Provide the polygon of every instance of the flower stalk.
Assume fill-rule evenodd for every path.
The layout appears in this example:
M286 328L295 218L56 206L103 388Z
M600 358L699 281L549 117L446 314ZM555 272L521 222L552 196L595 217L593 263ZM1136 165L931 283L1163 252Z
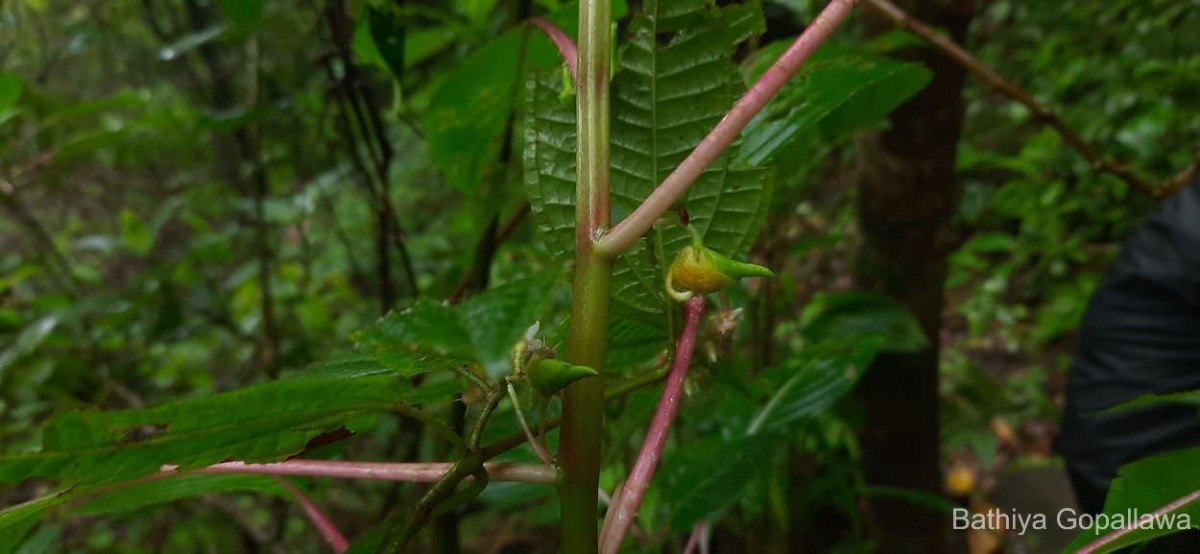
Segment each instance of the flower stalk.
M675 356L661 398L637 459L625 483L614 495L614 503L608 511L600 539L600 553L605 554L616 554L635 519L660 459L665 442L682 400L684 385L696 344L700 322L706 307L706 297L696 296L684 303L684 326L676 345Z
M294 459L273 463L248 463L240 461L222 462L194 470L180 472L178 466L170 465L163 466L160 471L164 473L214 474L251 474L285 476L297 476L416 482L436 482L449 473L455 464L439 462L421 463L400 463ZM501 463L483 463L490 480L548 484L555 484L557 476L555 470L548 465Z

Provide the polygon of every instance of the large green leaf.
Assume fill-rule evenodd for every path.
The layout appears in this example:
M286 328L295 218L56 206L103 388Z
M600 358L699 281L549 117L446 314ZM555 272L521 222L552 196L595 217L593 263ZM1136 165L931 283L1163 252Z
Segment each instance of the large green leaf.
M351 366L378 364L413 375L434 369L446 369L454 365L468 363L474 360L468 337L454 308L436 301L421 300L411 307L402 311L390 313L375 325L353 335L361 350L355 355L345 357L340 361Z
M764 373L761 379L765 389L771 392L770 400L757 414L751 426L752 431L785 431L798 420L814 417L825 412L848 393L866 369L878 351L880 342L877 337L868 337L854 342L828 342L809 347L780 366Z
M69 515L74 517L103 515L134 510L158 504L167 503L208 494L238 492L255 492L286 498L291 496L273 477L261 475L213 475L191 474L152 480L119 487L93 496L70 508Z
M186 399L151 408L112 412L74 411L59 413L44 427L42 451L0 456L0 482L14 483L33 477L54 479L68 485L112 483L152 473L168 464L190 469L232 459L259 462L277 461L302 451L309 439L350 424L360 414L390 412L407 406L413 391L408 379L396 372L362 371L357 374L326 375L291 378L204 397Z
M264 493L287 498L289 494L272 477L257 475L182 475L144 481L135 481L114 486L93 486L73 487L45 497L0 511L0 554L6 554L15 550L22 538L47 513L69 503L76 503L64 512L70 517L96 516L132 510L213 493L246 492ZM22 551L30 549L37 535L22 544Z
M24 537L38 522L45 511L60 505L74 497L67 491L63 491L4 509L0 513L0 554L7 554L16 550Z
M731 58L737 44L762 30L761 12L756 3L713 10L704 0L671 2L647 1L630 25L630 39L620 56L620 68L613 80L612 105L611 187L614 217L626 216L677 166L725 114L745 88ZM573 214L575 179L575 115L573 105L559 101L558 77L546 75L530 80L526 141L526 182L535 218L544 242L553 255L566 257L573 251ZM737 148L734 144L697 180L684 200L692 224L701 232L708 247L735 256L746 252L760 228L765 214L767 171L733 166ZM690 236L679 224L666 224L652 231L649 240L639 242L614 266L613 296L628 307L645 314L661 314L667 305L662 291L664 261L688 243Z
M668 338L664 327L614 315L609 319L608 332L608 360L605 367L612 372L628 368L644 368L647 364L663 355L668 343Z
M731 439L719 436L692 443L671 453L663 462L665 473L662 486L663 495L671 504L671 527L677 530L689 529L699 520L734 505L740 498L740 494L753 479L767 470L781 441L777 436L765 434L739 436Z
M374 326L355 335L361 351L342 360L348 367L376 363L410 375L434 369L447 369L456 364L479 363L492 376L504 375L509 370L511 352L526 330L540 318L549 307L555 285L560 276L556 272L550 271L488 290L457 306L448 306L435 301L422 301L407 310L390 314Z
M816 125L828 136L837 136L875 123L901 103L915 94L928 83L933 74L922 65L852 50L824 48L813 57L745 131L745 143L738 160L755 165L769 163L800 135ZM756 72L763 72L783 51L788 43L775 43L764 49L756 65Z
M686 529L702 518L716 515L738 502L747 486L767 469L775 452L794 436L797 422L819 416L848 394L878 350L878 337L867 337L854 342L828 341L809 347L783 365L763 373L751 386L768 399L744 430L739 429L687 445L671 453L663 463L665 476L662 485L663 498L672 506L671 522L674 529ZM745 421L739 417L731 418L723 412L722 421Z
M1135 519L1146 516L1200 489L1200 447L1171 452L1143 459L1121 468L1109 491L1104 508L1108 527L1095 526L1082 532L1067 550L1073 552L1120 527L1131 526L1130 513ZM1141 524L1137 529L1094 551L1097 554L1103 554L1190 528L1200 528L1200 496L1166 511L1155 519Z
M560 98L562 81L559 73L536 73L527 81L524 162L524 180L531 207L532 217L539 230L539 237L548 252L559 258L571 258L574 250L574 209L576 193L576 115L573 96L568 99Z
M423 122L433 162L442 170L449 184L462 191L475 191L481 183L485 167L500 155L500 135L504 130L517 99L523 71L558 67L562 63L549 40L523 25L509 30L485 45L462 61L437 89L423 115ZM577 25L578 4L572 2L551 14L548 18L570 33ZM618 17L626 11L624 1L614 1L613 16Z
M758 5L738 5L718 11L702 0L644 3L643 13L630 24L631 37L621 56L621 69L613 81L612 174L613 213L628 214L668 176L720 120L746 88L731 58L737 44L764 29ZM708 247L729 255L743 255L759 231L765 217L767 171L732 167L738 148L736 144L727 149L691 187L682 204L689 212L690 224L700 231ZM637 310L656 314L670 307L663 292L664 270L670 259L692 239L680 224L665 224L651 231L650 240L638 242L614 267L613 286L615 298Z

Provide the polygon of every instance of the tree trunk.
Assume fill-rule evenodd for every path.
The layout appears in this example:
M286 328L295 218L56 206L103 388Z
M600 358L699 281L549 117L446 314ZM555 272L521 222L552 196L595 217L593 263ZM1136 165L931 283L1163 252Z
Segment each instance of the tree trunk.
M900 54L902 58L922 62L935 74L927 87L891 115L889 129L863 134L858 143L858 221L863 236L854 274L860 288L884 293L903 303L916 316L929 340L929 347L916 354L887 353L878 357L856 391L866 411L862 440L865 478L870 485L898 487L940 495L938 386L939 335L950 241L948 225L959 204L962 190L955 176L955 156L963 121L963 69L933 49L915 48ZM923 554L945 552L947 516L898 500L874 499L870 504L881 553L919 552ZM954 40L963 42L973 9L971 0L909 0L896 2L918 18L945 29ZM870 37L893 29L881 15L868 8L863 22Z

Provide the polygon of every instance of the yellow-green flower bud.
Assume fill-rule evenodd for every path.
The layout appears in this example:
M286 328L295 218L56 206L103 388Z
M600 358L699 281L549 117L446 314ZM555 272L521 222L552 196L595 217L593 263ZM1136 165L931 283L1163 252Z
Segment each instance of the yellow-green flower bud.
M687 300L694 293L707 294L721 290L741 278L757 276L769 277L774 275L770 269L755 264L735 261L704 246L697 231L688 227L693 236L693 244L681 250L672 263L668 272L666 287L669 294L674 298L681 301ZM675 287L680 287L689 292L681 292Z

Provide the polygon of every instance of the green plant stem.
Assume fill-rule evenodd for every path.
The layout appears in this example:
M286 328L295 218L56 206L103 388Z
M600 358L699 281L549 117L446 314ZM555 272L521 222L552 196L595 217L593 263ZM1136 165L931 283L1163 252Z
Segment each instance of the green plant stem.
M604 368L607 350L607 322L612 265L610 260L596 255L592 245L610 223L609 170L609 109L610 35L611 17L609 0L582 0L580 5L578 60L577 126L578 136L575 248L576 259L571 318L566 359L570 363L592 367L601 373L598 377L580 380L563 391L563 425L559 458L563 470L560 491L561 511L561 551L567 554L587 554L597 552L598 494L604 407Z

